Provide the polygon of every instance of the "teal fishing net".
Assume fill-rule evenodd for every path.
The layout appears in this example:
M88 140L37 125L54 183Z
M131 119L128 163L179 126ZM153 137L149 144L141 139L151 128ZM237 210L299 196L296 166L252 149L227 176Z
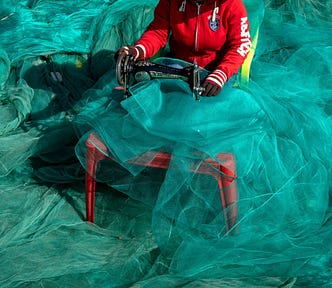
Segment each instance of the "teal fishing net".
M243 84L240 73L228 82L219 96L194 100L188 84L180 80L161 79L138 83L130 87L131 97L124 99L122 90L117 90L114 54L124 44L133 44L152 20L156 0L70 1L38 0L34 1L4 0L0 3L0 210L1 223L0 238L0 287L328 287L332 286L331 261L331 225L332 84L332 13L330 1L265 0L245 1L251 24L251 34L258 37L248 83ZM97 134L117 161L101 161L95 176L98 180L94 224L85 221L85 193L84 180L87 167L87 140L92 131ZM239 198L225 211L231 214L237 209L238 215L229 231L225 229L228 224L222 207L217 182L210 174L199 173L199 166L207 157L220 162L232 185L221 188L225 194L236 186ZM172 155L167 169L157 169L138 165L139 154L153 151L163 151Z

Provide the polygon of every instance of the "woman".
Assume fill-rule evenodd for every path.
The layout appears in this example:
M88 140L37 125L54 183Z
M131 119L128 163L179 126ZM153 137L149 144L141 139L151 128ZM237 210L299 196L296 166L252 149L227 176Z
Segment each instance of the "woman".
M169 43L171 56L193 63L212 71L205 80L202 86L206 89L201 96L214 96L218 94L223 86L238 70L244 61L250 49L251 42L247 12L242 0L228 0L224 1L218 0L178 0L174 1L164 0L160 0L154 12L154 19L137 42L135 46L126 46L121 48L118 53L124 53L132 55L135 60L139 60L152 57L162 48L166 46L170 34L170 39Z

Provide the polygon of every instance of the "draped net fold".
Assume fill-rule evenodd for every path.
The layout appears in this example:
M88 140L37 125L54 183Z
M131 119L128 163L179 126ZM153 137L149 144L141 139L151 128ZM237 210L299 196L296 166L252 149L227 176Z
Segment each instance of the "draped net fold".
M236 75L226 84L220 95L195 101L187 83L173 79L160 79L136 84L130 87L132 96L125 100L116 80L114 54L123 44L133 44L152 20L156 0L73 1L29 0L3 0L0 5L0 194L2 199L0 206L1 227L0 232L0 287L331 287L331 249L332 225L331 221L332 89L332 13L330 1L264 0L244 1L249 13L252 35L259 29L259 38L251 68L249 84L242 88ZM215 159L218 153L233 155L235 159L238 193L238 222L227 235L216 181L210 176L191 169L194 162L201 162L208 157ZM85 222L84 173L86 169L86 139L92 131L97 133L118 161L102 161L98 168L95 224ZM127 161L146 151L168 151L172 156L168 169L146 168Z

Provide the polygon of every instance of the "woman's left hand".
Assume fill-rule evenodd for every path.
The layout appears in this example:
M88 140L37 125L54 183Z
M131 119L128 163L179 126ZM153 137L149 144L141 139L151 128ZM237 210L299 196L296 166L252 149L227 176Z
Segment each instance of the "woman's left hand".
M210 82L206 80L202 85L202 86L204 89L204 90L201 95L202 96L216 96L220 92L222 87L220 87L220 86Z
M227 80L227 77L225 73L220 70L215 70L213 73L209 74L202 85L203 88L205 89L201 95L202 96L216 96L221 90L224 84Z

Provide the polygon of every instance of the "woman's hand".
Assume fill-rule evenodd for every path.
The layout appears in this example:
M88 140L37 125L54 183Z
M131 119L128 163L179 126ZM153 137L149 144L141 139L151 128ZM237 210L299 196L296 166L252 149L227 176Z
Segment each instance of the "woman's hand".
M140 47L134 46L123 46L117 51L115 55L115 59L118 59L119 56L123 54L128 55L133 57L134 61L138 60L138 59L143 57L143 52Z
M202 86L205 90L202 92L201 96L216 96L221 90L224 84L227 80L227 76L226 75L223 71L219 70L215 70L213 73L209 74L202 85Z

